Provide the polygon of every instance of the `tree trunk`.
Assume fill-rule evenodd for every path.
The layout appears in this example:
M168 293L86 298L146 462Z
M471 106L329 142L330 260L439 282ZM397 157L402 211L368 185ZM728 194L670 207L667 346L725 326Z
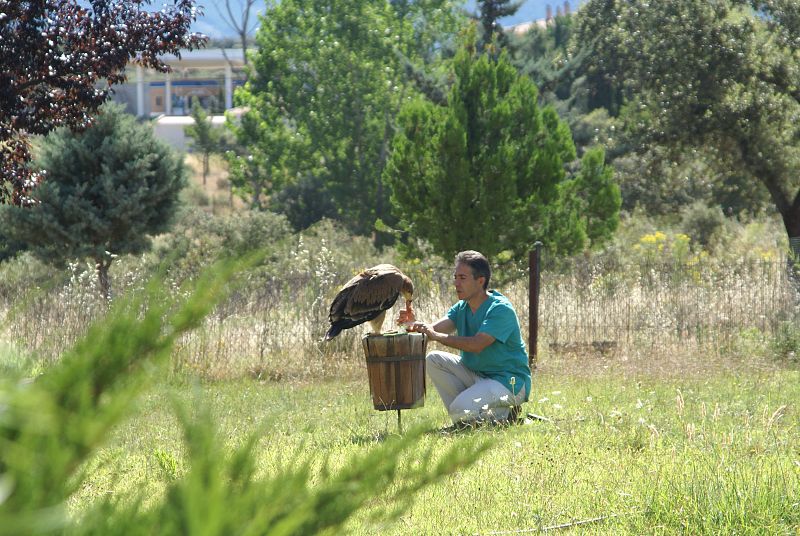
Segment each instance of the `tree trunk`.
M799 190L792 204L786 211L782 213L783 222L789 238L792 251L797 258L800 258L800 192Z
M96 259L96 267L98 278L98 285L102 296L106 302L109 302L111 298L111 290L108 272L112 260Z
M261 206L260 197L262 189L262 183L258 180L253 180L252 183L253 191L251 203L251 209L256 210L260 210Z
M209 155L207 152L203 154L202 166L203 164L203 186L205 187L207 182L207 178L209 171Z
M743 138L738 142L743 160L750 170L766 187L775 206L781 216L791 248L800 248L798 241L800 237L800 189L795 193L788 189L792 188L789 181L781 180L796 170L787 167L778 155L763 154L759 151L752 150L750 140ZM758 145L752 144L757 147L769 147L769 141ZM793 250L796 256L800 251Z

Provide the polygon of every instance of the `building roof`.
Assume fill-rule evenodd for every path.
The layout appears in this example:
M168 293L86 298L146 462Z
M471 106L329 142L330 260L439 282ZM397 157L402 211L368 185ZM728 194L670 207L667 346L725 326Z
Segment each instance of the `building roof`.
M244 65L244 56L243 49L231 49L209 48L210 49L185 50L180 53L180 58L172 54L164 54L160 59L172 67L182 67L199 68L220 67L229 64L235 67L240 67Z

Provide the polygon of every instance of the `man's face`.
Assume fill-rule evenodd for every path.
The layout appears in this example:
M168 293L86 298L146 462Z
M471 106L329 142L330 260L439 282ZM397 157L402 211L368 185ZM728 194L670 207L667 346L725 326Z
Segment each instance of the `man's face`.
M473 297L483 292L483 278L474 278L471 269L467 264L456 264L454 275L454 283L457 295L459 299L468 301Z

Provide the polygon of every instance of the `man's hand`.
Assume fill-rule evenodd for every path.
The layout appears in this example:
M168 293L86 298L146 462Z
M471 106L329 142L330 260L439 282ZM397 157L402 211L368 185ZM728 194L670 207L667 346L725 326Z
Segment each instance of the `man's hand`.
M407 327L407 331L412 332L422 333L428 336L429 339L435 341L440 339L444 334L436 332L432 324L428 324L421 322L415 321L411 325Z
M446 333L436 331L438 325L448 326L440 321L440 323L434 324L428 324L421 322L415 322L406 328L408 332L413 332L424 333L430 340L439 342L449 347L473 353L479 353L495 341L494 337L484 332L480 332L473 336L456 336Z

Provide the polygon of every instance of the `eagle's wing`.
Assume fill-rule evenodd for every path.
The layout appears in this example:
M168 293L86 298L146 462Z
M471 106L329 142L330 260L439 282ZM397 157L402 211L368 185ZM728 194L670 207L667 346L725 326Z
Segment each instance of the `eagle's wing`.
M383 264L365 270L346 283L335 297L330 308L329 319L332 326L326 335L326 340L330 340L342 330L354 327L375 318L383 311L392 307L398 298L403 282L403 275L398 269L391 265Z
M345 308L347 314L356 315L371 311L381 311L391 308L398 298L403 282L402 272L390 265L381 265L367 270L361 273L362 278L353 288Z
M354 291L357 285L361 282L363 273L354 277L346 283L335 297L330 307L329 320L333 323L343 318L346 314L347 306Z

